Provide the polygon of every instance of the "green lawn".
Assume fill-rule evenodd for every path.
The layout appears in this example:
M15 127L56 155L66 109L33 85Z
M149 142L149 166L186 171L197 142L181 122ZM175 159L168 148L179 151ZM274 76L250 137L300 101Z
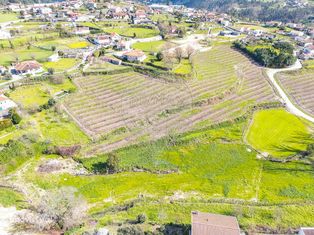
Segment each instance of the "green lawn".
M0 15L0 23L4 23L6 22L18 20L17 14L13 13L5 13L1 12Z
M46 69L51 68L55 70L55 72L60 72L65 71L75 66L79 61L73 58L62 58L55 62L47 62L43 63L43 65Z
M306 145L308 142L309 135L310 133L305 123L299 118L291 114L284 110L270 110L260 111L255 114L253 118L251 126L249 128L247 135L247 140L253 147L262 152L268 153L276 157L286 157L294 154L298 152L306 149Z
M10 98L11 98L19 105L23 108L25 109L29 109L38 107L38 106L46 103L54 94L63 90L68 90L76 87L72 83L67 79L66 78L62 84L53 84L47 81L40 84L25 86L19 87L15 90L10 93Z
M0 188L0 205L2 205L4 207L9 207L14 206L16 207L22 204L23 199L22 195L12 190L4 188Z
M191 73L192 71L192 66L189 60L187 59L183 59L173 70L174 73L176 74L187 75Z
M10 93L10 98L11 98L19 105L26 109L37 107L47 102L51 96L48 91L45 91L42 85L38 84L36 85L19 87L14 91Z
M75 42L68 44L68 47L72 49L78 49L85 48L89 46L89 43L85 41L78 41L80 42Z
M41 40L35 43L36 46L40 46L49 49L53 46L60 50L65 49L70 49L68 48L75 49L84 48L89 46L91 44L86 41L81 41L79 38L75 37L71 37L73 38L59 38L51 40Z
M79 128L75 123L64 117L60 117L54 112L44 111L46 112L41 112L36 114L32 119L37 123L37 127L38 133L41 133L43 140L48 141L54 145L63 145L84 144L88 143L89 139Z
M133 44L132 47L135 49L144 50L142 51L149 52L157 52L161 50L163 45L167 42L165 41L161 40L163 41L144 42L141 42Z
M29 49L26 48L6 51L7 52L1 52L0 63L0 65L8 66L9 65L13 62L14 62L18 59L19 61L32 60L34 59L38 61L42 61L49 57L53 53L52 51L37 49L39 48L33 48L33 47Z
M136 36L136 38L147 38L157 36L159 33L160 32L156 29L139 28L127 27L117 27L115 28L104 28L103 30L106 32L110 33L114 32L123 36L130 37Z

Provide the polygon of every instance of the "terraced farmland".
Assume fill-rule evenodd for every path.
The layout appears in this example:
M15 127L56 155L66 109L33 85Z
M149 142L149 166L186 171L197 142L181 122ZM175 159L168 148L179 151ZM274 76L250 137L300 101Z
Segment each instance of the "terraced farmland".
M151 78L134 72L105 76L94 76L77 78L76 82L80 91L65 102L67 110L70 114L88 134L100 141L89 151L109 151L127 144L149 139L155 139L174 132L180 132L222 121L238 116L245 112L249 104L274 101L275 97L271 88L263 74L261 69L254 65L243 55L227 46L218 46L212 50L197 54L194 59L197 78L186 82L168 83L162 80Z
M302 69L301 71L280 73L277 78L281 85L289 95L292 101L300 107L306 112L314 117L314 91L313 93L314 87L314 69Z

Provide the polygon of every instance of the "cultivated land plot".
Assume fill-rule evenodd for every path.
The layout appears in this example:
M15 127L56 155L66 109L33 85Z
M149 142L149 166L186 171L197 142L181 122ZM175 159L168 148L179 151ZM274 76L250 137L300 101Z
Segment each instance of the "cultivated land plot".
M76 81L80 91L69 98L65 105L68 111L86 133L97 138L102 137L99 144L90 151L96 152L110 151L128 144L150 139L156 139L174 132L181 132L219 122L242 115L247 109L248 105L252 104L275 101L275 97L272 90L260 68L251 63L245 56L227 46L218 46L210 51L204 52L195 56L196 79L174 83L167 83L161 80L144 76L135 72L104 76L79 77Z
M301 71L293 72L280 73L277 78L281 85L289 96L292 101L300 107L306 112L314 117L314 91L313 93L314 87L314 69L302 69Z

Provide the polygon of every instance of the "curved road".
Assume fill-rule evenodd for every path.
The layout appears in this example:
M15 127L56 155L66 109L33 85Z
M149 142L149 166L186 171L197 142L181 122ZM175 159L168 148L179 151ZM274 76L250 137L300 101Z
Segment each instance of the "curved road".
M314 118L304 112L294 104L292 102L289 98L288 96L278 83L276 79L275 78L275 74L279 72L290 71L297 70L302 68L302 65L300 61L298 59L297 62L293 65L291 67L280 69L267 69L266 72L273 86L275 87L279 94L282 99L286 105L288 111L295 115L303 118L309 121L314 123Z

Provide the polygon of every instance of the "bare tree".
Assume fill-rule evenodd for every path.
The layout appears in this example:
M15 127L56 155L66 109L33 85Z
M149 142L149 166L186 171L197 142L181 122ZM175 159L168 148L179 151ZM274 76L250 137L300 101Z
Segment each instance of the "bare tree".
M56 229L62 231L66 231L70 229L83 223L84 219L86 218L87 206L87 202L80 196L76 196L76 189L71 187L64 187L57 190L50 190L39 196L30 202L31 206L31 209L22 211L23 212L19 213L14 224L15 230L22 230L47 231L52 229Z
M162 52L162 56L164 64L168 69L172 69L173 65L173 57L171 53L172 52L167 51L163 51L165 52Z
M195 51L193 47L189 45L186 49L186 50L187 57L190 61L191 57Z
M175 51L175 56L179 63L180 61L181 63L181 61L183 57L184 52L182 48L180 47L176 47L174 53Z

